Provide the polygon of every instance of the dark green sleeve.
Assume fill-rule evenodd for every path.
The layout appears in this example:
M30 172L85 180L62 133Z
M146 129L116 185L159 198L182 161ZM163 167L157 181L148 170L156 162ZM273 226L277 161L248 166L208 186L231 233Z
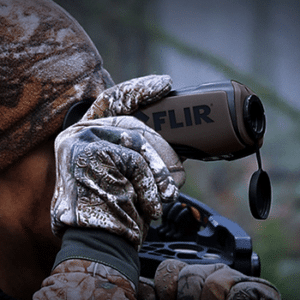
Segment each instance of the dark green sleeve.
M94 261L111 267L117 270L131 281L137 286L138 284L140 268L138 253L131 245L122 238L101 229L85 228L72 228L67 229L63 236L62 245L61 249L58 253L54 265L53 269L60 263L69 259L84 259Z

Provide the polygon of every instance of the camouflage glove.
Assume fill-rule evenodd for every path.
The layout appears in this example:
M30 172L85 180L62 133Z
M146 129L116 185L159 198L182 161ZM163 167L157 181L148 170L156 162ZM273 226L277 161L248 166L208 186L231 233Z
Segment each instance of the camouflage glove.
M128 281L128 279L116 270L108 266L91 261L82 259L71 259L61 263L53 270L52 274L43 281L42 288L33 295L33 300L44 300L48 299L55 300L65 299L76 300L101 299L124 300L136 300L135 289L132 283Z
M141 105L146 105L161 98L170 90L171 82L169 76L157 76L153 75L132 80L115 86L101 93L92 106L79 122L68 128L58 135L55 142L56 168L56 184L51 206L51 222L53 233L62 238L62 246L56 257L52 273L43 283L42 289L35 294L34 299L48 299L63 296L70 299L76 295L83 300L92 297L103 300L106 296L112 299L131 299L136 294L139 278L139 265L138 250L146 236L151 220L159 218L162 213L162 202L174 201L178 195L178 187L184 183L184 172L180 159L169 145L161 136L141 122L128 114L133 113ZM120 297L123 292L128 296Z
M101 93L91 107L83 117L81 121L93 120L105 117L131 115L141 107L146 106L160 100L168 94L171 89L172 80L168 75L150 75L144 77L136 78L119 84L108 89ZM171 147L156 133L145 125L140 126L131 124L126 127L140 132L144 134L146 138L164 162L173 178L176 184L179 188L185 183L185 173L181 161ZM126 118L122 117L124 125L126 122Z
M231 300L238 299L257 300L261 299L272 300L280 300L281 298L277 289L267 281L259 278L251 277L245 275L223 264L205 265L188 265L177 260L169 259L161 263L158 267L155 276L155 287L159 299L178 300L188 299L215 300Z
M56 161L56 186L51 208L53 232L60 237L64 230L65 226L74 226L102 228L121 236L138 247L143 242L150 220L159 218L162 213L162 202L174 201L178 195L178 187L184 183L184 172L180 159L166 141L158 134L143 123L131 116L109 117L121 114L131 114L141 105L145 105L162 97L169 91L171 82L169 76L148 76L126 82L104 91L97 99L80 122L68 128L58 136L55 143Z

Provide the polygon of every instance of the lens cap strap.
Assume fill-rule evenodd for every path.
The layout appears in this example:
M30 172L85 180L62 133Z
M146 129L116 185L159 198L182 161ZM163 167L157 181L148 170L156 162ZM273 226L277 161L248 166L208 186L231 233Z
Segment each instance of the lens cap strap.
M268 175L262 168L262 163L259 149L258 140L256 140L255 143L257 162L258 160L258 171L254 172L250 180L249 193L249 199L250 209L252 214L254 218L263 220L267 219L270 211L271 205L271 183Z

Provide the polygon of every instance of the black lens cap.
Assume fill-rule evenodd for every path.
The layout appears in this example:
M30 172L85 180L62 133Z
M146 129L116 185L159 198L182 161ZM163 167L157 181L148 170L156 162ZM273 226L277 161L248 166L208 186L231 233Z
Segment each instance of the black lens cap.
M267 219L270 211L271 205L271 183L269 177L267 173L261 169L259 169L253 174L250 180L249 193L249 199L250 209L252 214L254 218L258 219L263 220Z

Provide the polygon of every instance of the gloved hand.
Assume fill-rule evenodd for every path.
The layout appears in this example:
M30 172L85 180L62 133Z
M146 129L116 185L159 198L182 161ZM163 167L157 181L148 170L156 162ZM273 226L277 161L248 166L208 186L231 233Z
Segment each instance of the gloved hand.
M141 106L145 106L161 99L170 91L172 82L170 77L167 75L148 75L148 76L136 78L123 82L103 91L83 117L81 120L83 121L118 115L128 115L133 113Z
M122 114L129 114L138 109L139 105L145 105L161 98L170 90L171 81L169 76L159 76L153 75L131 80L113 87L103 92L79 122L63 131L57 138L55 143L56 159L56 186L51 208L53 232L59 236L65 225L103 228L122 236L138 247L144 238L150 221L159 218L162 213L161 201L166 202L175 200L178 195L178 188L184 183L184 171L180 159L169 145L160 135L140 121L130 116L107 117Z
M138 250L146 236L151 220L159 218L162 213L162 202L174 201L178 195L178 188L184 183L184 171L180 159L169 145L161 136L141 122L128 114L132 114L141 105L146 105L163 97L170 90L171 81L169 76L157 76L153 75L132 80L115 86L102 92L81 120L58 135L55 142L56 168L56 186L51 205L52 231L58 236L63 237L62 247L57 256L52 275L45 280L42 289L35 294L34 299L47 299L61 294L72 297L75 286L80 292L85 286L90 285L88 293L81 292L81 299L88 299L92 295L100 295L103 300L102 282L99 286L96 275L101 277L101 282L107 280L119 294L117 286L124 290L124 277L133 286L138 287L139 265ZM96 267L90 268L91 262L97 262L97 268L106 272L94 271ZM79 285L83 277L84 275L84 285ZM115 270L119 275L111 276ZM88 267L81 268L84 262ZM109 271L106 266L113 267ZM132 291L125 293L132 295Z
M139 109L139 107L143 107L158 101L167 95L171 89L172 80L168 75L150 75L143 77L137 78L121 83L110 88L101 93L91 107L83 117L81 121L91 120L105 117L116 116L121 116L124 120L123 125L127 122L124 115L131 115ZM148 127L143 125L141 129L136 125L132 125L130 128L138 131L144 134L146 138L164 162L172 176L178 188L179 188L185 183L185 174L181 160L170 146L155 132Z
M247 276L231 268L224 264L200 265L191 265L172 259L167 259L158 266L155 276L155 287L157 294L159 300L165 299L172 300L194 299L209 300L231 300L238 299L257 300L261 299L272 300L281 300L280 294L274 286L266 280L259 278Z
M202 220L201 215L197 208L187 204L177 201L175 202L166 204L163 209L162 224L157 227L157 232L159 237L161 241L185 241L196 240L198 231L201 225L204 226L206 225L206 219Z
M162 213L162 205L161 201L166 202L172 201L178 197L178 189L167 166L155 149L159 146L159 151L172 152L172 148L154 131L135 118L129 116L125 117L112 117L80 122L64 131L56 140L57 166L57 180L55 194L51 211L53 219L52 223L54 232L60 235L60 231L67 225L102 228L121 236L137 246L141 245L151 220L159 218ZM179 158L173 163L178 166Z

